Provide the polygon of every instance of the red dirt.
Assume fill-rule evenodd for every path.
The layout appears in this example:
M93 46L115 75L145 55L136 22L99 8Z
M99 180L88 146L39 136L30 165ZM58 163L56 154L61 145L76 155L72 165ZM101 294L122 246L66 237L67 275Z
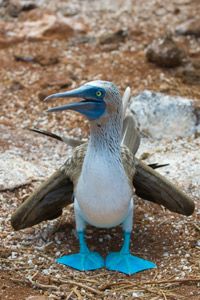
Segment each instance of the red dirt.
M176 25L200 13L200 4L198 0L169 0L165 6L161 0L151 1L132 1L132 9L124 12L119 9L95 9L94 1L67 1L43 1L44 5L28 12L24 11L14 18L9 8L0 7L0 12L2 16L0 34L0 92L1 112L0 127L2 139L0 145L3 151L12 147L26 148L26 152L40 156L41 147L36 153L31 151L41 142L34 135L30 136L23 131L24 127L36 125L46 130L60 131L64 129L70 134L84 138L88 131L88 124L82 117L68 113L48 116L44 112L50 104L43 103L42 99L51 93L72 88L84 82L96 79L110 80L116 83L122 92L127 85L131 86L133 95L145 89L165 92L169 94L184 96L200 101L200 84L191 76L185 78L182 72L192 62L196 67L196 72L200 72L198 65L200 60L200 40L195 37L177 36L174 32ZM53 264L58 251L62 254L69 250L76 251L78 246L74 234L73 215L66 211L61 220L41 224L33 228L14 233L9 222L11 214L24 197L39 183L2 193L2 201L6 201L6 208L1 210L3 229L1 235L2 241L9 235L10 237L0 251L3 267L0 276L0 296L2 300L23 300L32 295L46 295L51 299L162 299L166 300L187 299L195 300L200 299L197 281L170 283L171 279L175 280L181 276L191 279L199 278L199 248L195 245L199 237L198 217L197 213L187 219L181 216L168 212L157 206L139 200L136 210L135 233L132 244L132 249L135 253L157 262L159 268L130 277L112 272L103 271L81 273ZM77 19L84 24L84 32L55 37L55 31L50 31L48 38L38 39L16 39L3 34L8 25L18 29L20 22L27 20L36 20L47 12L54 15L58 12L68 15L73 15L73 11L77 13ZM170 31L179 48L184 48L188 61L178 68L164 69L147 62L145 55L145 48L153 39L164 35ZM87 236L90 246L105 254L110 249L118 249L121 239L121 229L104 231L89 228ZM126 28L127 36L123 38L116 38L108 42L102 41L102 34ZM96 294L72 283L63 283L58 280L63 278L94 287L100 294ZM169 283L140 286L140 282L165 280ZM191 271L184 270L184 260L188 253ZM130 289L119 284L128 282L137 285ZM116 281L121 289L117 291L113 286L108 285ZM44 244L51 243L42 251L37 249ZM62 104L62 100L56 100L53 105ZM17 252L17 259L12 257L11 252ZM44 147L53 147L47 140ZM34 285L27 276L34 276ZM33 258L33 263L29 262L28 254ZM108 284L107 290L102 287L104 283ZM39 266L35 271L34 265ZM36 279L41 285L37 286ZM119 0L113 2L121 4ZM56 285L57 289L50 286ZM139 294L134 297L134 292ZM8 137L4 136L7 131ZM168 253L169 257L163 254Z

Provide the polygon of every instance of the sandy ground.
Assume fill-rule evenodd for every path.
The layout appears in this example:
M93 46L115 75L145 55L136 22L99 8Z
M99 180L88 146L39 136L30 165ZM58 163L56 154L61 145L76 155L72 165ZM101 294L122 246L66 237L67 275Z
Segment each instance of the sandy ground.
M162 1L101 1L46 1L34 1L37 7L25 9L20 1L0 1L0 96L1 106L0 129L0 144L3 152L32 163L42 170L42 176L35 176L25 186L1 192L1 233L0 258L1 262L0 299L20 300L39 295L33 300L56 299L187 299L195 300L200 298L199 287L199 256L200 242L198 221L200 212L199 201L199 182L194 180L196 173L192 176L193 169L189 166L195 162L191 159L197 157L200 140L198 136L161 145L157 142L146 141L147 146L142 146L138 155L147 150L150 155L142 157L151 162L169 158L171 167L161 171L177 184L195 200L197 206L194 215L188 218L170 212L154 204L138 199L135 211L135 221L131 249L135 254L156 262L158 268L130 276L104 270L82 273L55 264L55 257L78 250L78 244L75 235L73 209L66 209L62 217L19 232L14 232L10 224L10 217L16 208L42 180L64 161L67 153L72 150L64 145L28 132L25 128L33 125L44 129L71 134L78 137L86 137L88 133L88 123L76 114L65 113L48 116L45 111L49 104L43 103L43 98L53 92L73 88L87 81L98 79L114 81L122 91L127 85L131 86L134 95L143 90L148 89L191 98L199 102L200 96L200 39L195 36L179 36L175 34L176 26L197 15L200 10L199 0L169 0L165 6ZM152 40L167 34L171 34L178 47L185 51L185 59L179 67L166 69L147 62L145 55L145 49ZM104 255L111 250L118 250L122 241L121 229L100 230L90 227L87 232L87 237L90 248L95 249ZM71 26L66 33L66 24L60 23L53 27L50 26L49 15L67 18ZM44 25L37 21L45 19L50 30L44 31ZM176 155L184 155L185 161L176 162ZM34 29L30 37L30 26ZM60 99L53 104L63 103Z

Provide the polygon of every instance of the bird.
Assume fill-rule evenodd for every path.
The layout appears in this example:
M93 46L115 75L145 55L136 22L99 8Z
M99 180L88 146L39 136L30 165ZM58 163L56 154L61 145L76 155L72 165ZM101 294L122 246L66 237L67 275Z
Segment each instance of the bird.
M193 201L151 168L138 160L134 155L139 145L138 139L130 138L130 128L133 128L133 135L137 133L133 119L129 116L124 118L125 111L121 95L116 85L110 82L98 80L89 82L74 90L53 94L47 97L46 100L57 98L80 98L80 101L48 109L51 113L66 110L72 110L82 114L89 120L90 128L89 142L81 144L74 149L72 156L68 158L64 165L57 171L26 201L19 208L11 219L12 226L17 230L35 224L35 209L39 205L41 209L36 222L57 217L61 212L66 203L66 198L73 196L77 236L79 240L80 252L73 254L65 255L57 259L58 263L83 271L93 270L105 267L110 270L118 271L129 275L138 272L157 267L154 263L131 254L130 249L131 234L133 223L134 200L136 194L143 198L163 205L173 211L188 215L192 214L194 207ZM102 228L109 228L122 225L124 236L123 244L119 252L110 252L105 259L97 252L90 251L85 240L85 231L87 224ZM153 169L158 166L152 165ZM58 210L55 208L57 202ZM44 208L47 208L47 213Z
M129 274L156 267L154 263L148 261L134 256L130 253L130 240L133 223L134 197L132 182L134 174L134 159L128 148L121 146L123 119L123 112L122 99L119 90L113 83L105 81L94 81L88 83L77 89L63 93L59 93L48 96L46 100L54 98L64 98L69 97L84 98L80 102L76 102L61 106L48 109L48 112L57 112L65 110L73 110L78 112L85 116L89 120L90 126L90 136L82 166L79 176L74 176L72 180L74 184L74 208L75 214L76 230L80 246L80 252L63 256L57 260L57 262L83 271L98 269L104 267ZM119 252L112 252L107 255L105 262L99 253L90 251L87 245L84 237L87 224L100 228L111 228L122 224L124 235L123 246ZM125 169L123 164L121 151L128 155L128 160L130 167Z

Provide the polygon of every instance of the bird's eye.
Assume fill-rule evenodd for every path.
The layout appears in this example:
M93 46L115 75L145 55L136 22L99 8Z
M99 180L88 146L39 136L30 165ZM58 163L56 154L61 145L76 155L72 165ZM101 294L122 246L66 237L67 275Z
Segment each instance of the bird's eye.
M102 96L102 92L101 91L97 91L96 94L97 98L98 97Z

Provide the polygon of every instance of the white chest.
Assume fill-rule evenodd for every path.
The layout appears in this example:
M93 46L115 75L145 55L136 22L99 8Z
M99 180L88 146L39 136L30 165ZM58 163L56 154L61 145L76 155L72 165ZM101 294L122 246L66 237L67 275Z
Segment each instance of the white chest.
M132 191L129 185L127 177L123 168L119 162L107 157L97 155L94 157L87 158L84 163L81 175L79 179L75 194L77 200L83 216L88 223L98 227L111 227L122 223L127 214L132 196Z

